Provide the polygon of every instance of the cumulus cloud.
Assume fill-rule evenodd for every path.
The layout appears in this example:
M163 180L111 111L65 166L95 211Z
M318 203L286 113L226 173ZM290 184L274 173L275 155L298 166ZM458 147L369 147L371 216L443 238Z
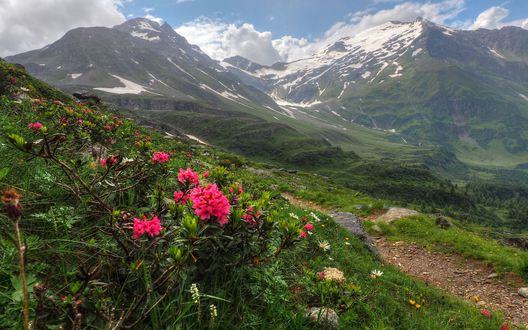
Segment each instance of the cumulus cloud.
M325 32L324 37L318 42L332 42L346 36L352 36L362 31L382 24L391 21L412 21L418 17L422 17L438 24L444 24L449 20L453 19L464 10L464 0L446 0L436 3L426 2L428 3L407 2L396 5L392 8L378 11L374 13L369 13L361 12L361 15L354 14L350 16L350 21L338 22Z
M202 17L176 28L176 32L187 38L191 43L196 44L205 52L212 57L219 60L236 55L240 55L258 63L267 64L272 64L282 59L278 51L274 46L272 42L272 35L270 31L258 32L252 24L246 23L241 25L229 24L216 20Z
M480 29L478 28L493 29L500 28L504 26L517 26L522 27L528 29L528 19L523 19L506 22L504 20L509 14L509 10L505 8L497 6L489 8L480 14L478 16L474 22L469 26L469 29Z
M392 1L383 2L398 2L394 7L376 12L372 9L351 13L347 17L345 21L338 22L331 27L319 38L310 41L304 38L298 38L290 36L284 36L273 40L270 32L258 32L253 25L245 23L241 25L229 24L224 22L203 17L185 24L177 28L176 31L186 37L191 43L196 44L205 52L212 57L219 60L235 55L239 55L261 64L269 64L279 61L293 61L310 55L327 45L345 36L352 36L365 30L392 20L411 21L420 16L440 24L453 19L464 9L464 0L445 0L435 3L427 2L427 3Z
M58 39L70 29L81 26L111 26L123 22L125 18L119 7L128 1L102 0L21 0L12 1L0 0L0 56L6 56L42 47Z

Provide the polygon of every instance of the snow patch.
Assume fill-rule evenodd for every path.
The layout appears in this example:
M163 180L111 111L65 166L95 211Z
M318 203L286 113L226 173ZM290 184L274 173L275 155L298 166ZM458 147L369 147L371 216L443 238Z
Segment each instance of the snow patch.
M497 52L495 49L489 48L490 53L491 53L496 57L503 59L505 59L505 57Z
M209 145L207 143L195 136L189 134L185 134L185 136L186 136L190 139L198 142L205 145Z
M162 32L154 28L151 24L146 21L139 21L137 27L142 30L147 30L157 32Z
M83 73L71 73L73 74L69 74L67 75L71 76L72 79L76 79L83 75Z
M394 73L389 75L389 77L393 78L397 77L402 76L401 70L402 72L403 68L403 67L396 62L392 63L395 65L396 65L396 69Z
M528 96L525 95L521 93L519 93L519 96L525 100L526 101L528 101Z
M148 36L148 32L142 32L144 33L134 31L130 34L134 37L149 41L153 41L160 40L160 37L158 36L154 36L150 37Z
M172 88L164 82L159 79L152 74L148 72L147 72L150 77L152 78L151 82L156 81L169 88Z
M98 90L99 90L110 93L117 94L139 94L142 92L146 92L150 93L155 94L146 90L144 86L138 84L113 74L110 75L118 79L124 86L125 87L118 87L106 88L98 87L93 89Z
M45 66L47 65L42 63L40 64L38 65L40 66Z
M412 54L412 57L414 57L421 53L423 50L422 48L417 48L419 49L414 50Z
M361 76L363 79L366 79L370 77L371 76L371 72L369 71L364 72Z
M176 67L182 72L189 76L190 77L194 80L196 80L196 78L182 68L177 64L174 62L168 57L167 60Z
M345 81L347 82L344 82L343 88L338 97L338 99L340 99L344 93L346 89L350 83L351 82Z

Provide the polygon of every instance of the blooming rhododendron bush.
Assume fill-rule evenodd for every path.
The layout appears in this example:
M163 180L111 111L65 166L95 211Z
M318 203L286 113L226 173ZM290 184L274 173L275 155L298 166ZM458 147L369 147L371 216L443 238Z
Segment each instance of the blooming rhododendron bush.
M101 327L115 328L136 327L146 323L157 329L164 324L161 307L178 302L173 312L182 316L191 311L182 304L190 283L206 277L224 276L241 267L256 267L270 263L287 248L306 239L303 221L281 218L268 192L247 190L228 169L215 165L213 156L196 157L201 151L189 151L188 147L176 140L167 140L154 133L147 133L130 120L65 98L49 99L31 96L35 91L17 85L21 79L12 79L8 96L2 96L2 154L13 159L13 165L9 170L28 182L20 192L9 191L12 196L17 196L17 215L13 217L14 224L20 225L27 241L21 239L16 247L25 261L27 277L21 285L26 289L19 298L26 303L24 311L35 328L63 325L68 328ZM43 258L50 258L54 263L42 263ZM34 186L31 178L43 183ZM204 306L215 312L217 308ZM13 315L20 311L13 307Z

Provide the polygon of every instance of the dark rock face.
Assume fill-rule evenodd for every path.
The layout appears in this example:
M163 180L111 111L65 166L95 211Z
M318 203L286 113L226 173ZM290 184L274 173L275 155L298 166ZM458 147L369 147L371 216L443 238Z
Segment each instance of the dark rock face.
M81 101L85 101L94 104L99 104L101 101L101 99L96 95L92 93L86 92L76 92L72 94L74 97Z

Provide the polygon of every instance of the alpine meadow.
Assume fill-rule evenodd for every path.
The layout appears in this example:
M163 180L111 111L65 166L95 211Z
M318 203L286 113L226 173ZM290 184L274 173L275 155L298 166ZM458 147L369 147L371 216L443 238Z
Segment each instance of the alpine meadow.
M492 0L309 1L115 0L25 0L0 3L0 167L0 329L495 329L528 329L528 4L521 0L503 2Z

